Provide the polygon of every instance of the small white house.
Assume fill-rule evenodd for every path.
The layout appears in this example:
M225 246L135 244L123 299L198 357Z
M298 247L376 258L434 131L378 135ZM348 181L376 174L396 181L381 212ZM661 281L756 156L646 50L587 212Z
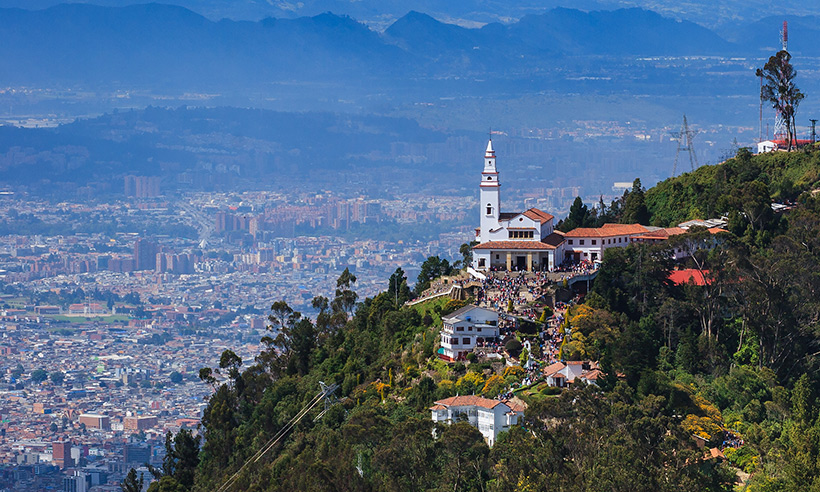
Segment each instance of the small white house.
M544 368L543 373L548 385L558 387L565 387L577 380L582 380L588 384L597 384L597 380L603 373L599 370L597 362L583 361L568 361L564 362L556 362Z
M759 154L769 152L776 151L779 147L777 143L771 140L768 140L757 143L757 153Z
M468 305L442 318L443 324L440 343L441 347L438 352L440 358L447 361L463 360L476 346L489 341L495 341L499 338L498 313L494 311L472 305Z
M499 433L509 430L512 426L516 425L523 419L525 407L508 400L504 401L484 398L479 396L456 396L437 401L431 409L433 421L450 424L457 422L462 419L480 431L489 446L493 446Z

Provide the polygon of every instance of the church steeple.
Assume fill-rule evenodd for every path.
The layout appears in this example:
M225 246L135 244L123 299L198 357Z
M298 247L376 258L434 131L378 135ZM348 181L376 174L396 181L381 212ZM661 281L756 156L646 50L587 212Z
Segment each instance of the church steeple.
M481 175L480 192L480 206L481 210L480 233L480 242L483 243L489 241L490 231L498 227L498 221L500 214L499 208L500 202L499 190L500 186L498 172L496 166L496 158L491 139L488 142L484 157L484 168Z
M489 172L496 173L495 160L495 152L492 145L492 141L491 138L488 142L487 147L485 153L485 166L484 171L485 173Z

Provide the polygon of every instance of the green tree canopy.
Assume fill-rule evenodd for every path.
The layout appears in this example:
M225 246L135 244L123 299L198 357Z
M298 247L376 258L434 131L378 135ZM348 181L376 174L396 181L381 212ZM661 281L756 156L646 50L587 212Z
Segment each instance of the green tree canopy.
M650 219L650 215L646 204L645 195L645 191L641 183L640 179L636 178L633 183L632 189L625 196L623 214L621 218L621 223L630 224L635 223L645 225L649 225Z

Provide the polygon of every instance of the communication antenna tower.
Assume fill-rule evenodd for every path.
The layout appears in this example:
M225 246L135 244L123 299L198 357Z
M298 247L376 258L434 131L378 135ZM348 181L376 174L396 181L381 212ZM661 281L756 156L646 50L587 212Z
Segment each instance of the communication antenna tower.
M786 19L785 21L784 19L782 28L780 32L782 49L784 51L788 51L788 27Z
M785 119L780 111L776 111L775 117L774 132L773 138L776 140L786 140L788 131L788 122L786 118ZM780 32L782 51L788 51L788 25L786 20L784 20L782 28Z
M763 96L763 79L762 75L759 77L760 81L760 90L759 95L760 93L759 116L759 135L758 142L763 142L763 132L762 128L763 116L763 105L764 101ZM768 127L767 130L768 133Z
M691 130L688 125L686 115L684 114L683 119L683 123L680 131L671 135L676 138L678 143L673 169L673 176L676 176L678 162L681 151L688 151L691 169L693 172L699 165L696 156L693 143L694 139L698 132L697 130Z
M812 144L816 143L817 140L816 135L816 125L817 119L810 119L811 125L811 140Z

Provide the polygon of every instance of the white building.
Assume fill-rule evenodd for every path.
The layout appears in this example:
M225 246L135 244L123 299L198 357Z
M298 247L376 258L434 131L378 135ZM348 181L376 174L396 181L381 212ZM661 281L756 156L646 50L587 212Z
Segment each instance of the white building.
M757 144L757 153L760 154L773 151L778 150L778 144L771 140L762 141Z
M443 326L441 333L441 347L438 352L440 358L449 361L462 360L478 345L488 341L496 340L499 336L498 319L498 312L472 305L468 305L442 318Z
M577 380L581 380L588 384L596 384L599 377L604 376L598 367L598 362L582 361L570 361L562 362L558 361L548 366L542 371L549 386L565 387Z
M593 262L602 260L604 251L609 248L616 247L625 247L636 241L637 237L649 232L651 228L636 224L605 224L599 228L576 228L564 234L563 255L574 263L578 263L585 260Z
M554 216L535 208L515 213L500 212L500 179L496 164L496 156L490 139L486 149L480 187L480 228L476 229L476 240L480 243L473 247L473 269L480 272L492 270L523 271L552 270L566 261L573 263L602 261L605 250L614 247L625 247L634 242L656 242L668 240L672 236L685 233L689 225L708 224L712 233L723 232L715 227L725 226L725 220L691 221L676 228L664 228L634 224L606 224L598 228L577 228L564 234L553 229ZM673 254L677 260L686 256L685 251L680 248Z
M500 432L508 431L513 426L519 423L524 416L524 407L507 400L503 401L484 398L479 396L456 396L437 401L431 409L433 421L450 424L457 422L462 419L480 431L489 446L493 446Z
M560 255L560 245L563 241L563 235L553 230L553 216L535 208L522 212L505 213L500 211L500 183L496 163L496 156L490 139L485 152L484 163L480 185L480 226L476 231L476 239L480 243L474 247L473 268L480 271L486 271L492 268L523 271L544 270L558 266L563 260Z

